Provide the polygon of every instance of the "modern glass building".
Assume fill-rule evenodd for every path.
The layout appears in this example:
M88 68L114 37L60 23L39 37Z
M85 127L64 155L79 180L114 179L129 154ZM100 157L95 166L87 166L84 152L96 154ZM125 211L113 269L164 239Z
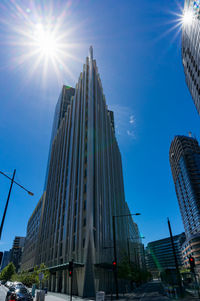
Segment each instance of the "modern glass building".
M186 81L187 84L198 112L200 115L200 0L185 0L184 13L189 17L183 22L182 29L182 58L184 69Z
M183 136L175 136L174 140L172 141L169 154L172 173L182 218L185 230L187 240L184 244L184 246L187 250L187 256L192 255L195 257L197 265L200 265L200 254L199 249L195 251L195 247L188 247L194 239L200 242L200 147L197 140L195 138ZM185 260L188 262L187 257Z
M146 262L148 270L152 273L152 275L156 278L163 272L166 270L171 270L175 269L175 263L172 246L170 237L167 238L155 241L148 243L146 250ZM179 267L183 265L182 251L181 247L183 242L185 241L185 233L182 233L182 234L174 236L174 244L177 258Z

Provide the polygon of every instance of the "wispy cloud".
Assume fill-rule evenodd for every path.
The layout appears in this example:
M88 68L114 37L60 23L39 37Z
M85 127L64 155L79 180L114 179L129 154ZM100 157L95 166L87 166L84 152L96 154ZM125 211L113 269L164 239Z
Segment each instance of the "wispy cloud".
M131 115L129 121L130 125L131 124L135 123L135 120L133 115Z
M114 105L109 107L114 113L115 121L115 125L116 133L119 139L125 138L132 139L136 139L136 122L135 117L131 108L126 106L116 105Z
M134 131L127 130L127 135L133 138L136 138L135 135Z

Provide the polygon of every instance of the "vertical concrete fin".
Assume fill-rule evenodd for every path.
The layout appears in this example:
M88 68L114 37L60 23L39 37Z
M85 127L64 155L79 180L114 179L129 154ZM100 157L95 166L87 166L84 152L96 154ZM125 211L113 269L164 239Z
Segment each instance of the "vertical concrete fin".
M89 239L89 241L87 255L87 257L85 267L85 275L84 284L83 293L83 297L91 297L95 296L95 292L94 277L94 271L92 257L93 259L91 247L91 243Z

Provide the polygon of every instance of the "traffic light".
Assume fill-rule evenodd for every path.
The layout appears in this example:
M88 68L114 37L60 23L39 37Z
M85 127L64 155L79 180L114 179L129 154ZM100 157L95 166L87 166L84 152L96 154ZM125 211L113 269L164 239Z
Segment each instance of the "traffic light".
M195 261L194 257L190 256L189 259L190 269L192 273L196 272L194 271L195 265Z
M73 271L73 261L69 261L69 277L72 277Z
M112 266L113 270L116 270L117 266L117 265L116 261L112 261Z

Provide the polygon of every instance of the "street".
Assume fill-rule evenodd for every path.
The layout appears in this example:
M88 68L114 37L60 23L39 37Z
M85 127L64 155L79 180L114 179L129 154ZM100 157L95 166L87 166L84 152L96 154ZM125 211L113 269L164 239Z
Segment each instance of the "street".
M165 301L170 299L164 295L164 290L160 282L151 282L147 284L138 289L133 295L128 298L129 300L148 301Z
M165 301L169 300L169 298L163 295L164 291L160 282L151 282L137 289L137 291L133 293L125 295L124 297L120 296L120 301L127 300L148 301ZM53 293L49 292L45 297L45 301L57 301L70 300L70 298L68 295ZM5 301L6 292L7 290L5 287L1 286L0 289L0 301ZM73 301L77 301L83 299L78 297L73 297ZM107 300L110 300L110 298L106 297ZM113 301L116 300L114 296Z
M163 287L161 283L157 281L155 281L146 284L137 289L134 293L130 293L125 295L124 298L121 294L119 300L120 301L151 301L162 301L173 300L164 295L164 291ZM62 300L70 301L70 296L68 295L57 293L53 293L49 292L45 297L45 301L64 301ZM7 290L4 286L0 286L0 301L5 301L5 298ZM74 298L73 296L73 301L78 301L83 300L82 298L75 296ZM196 298L188 297L187 297L183 299L186 300L190 301L194 300L198 300ZM106 296L106 300L109 301L111 300L111 296ZM113 295L112 301L116 301L116 299ZM86 299L84 300L90 301L90 299Z

